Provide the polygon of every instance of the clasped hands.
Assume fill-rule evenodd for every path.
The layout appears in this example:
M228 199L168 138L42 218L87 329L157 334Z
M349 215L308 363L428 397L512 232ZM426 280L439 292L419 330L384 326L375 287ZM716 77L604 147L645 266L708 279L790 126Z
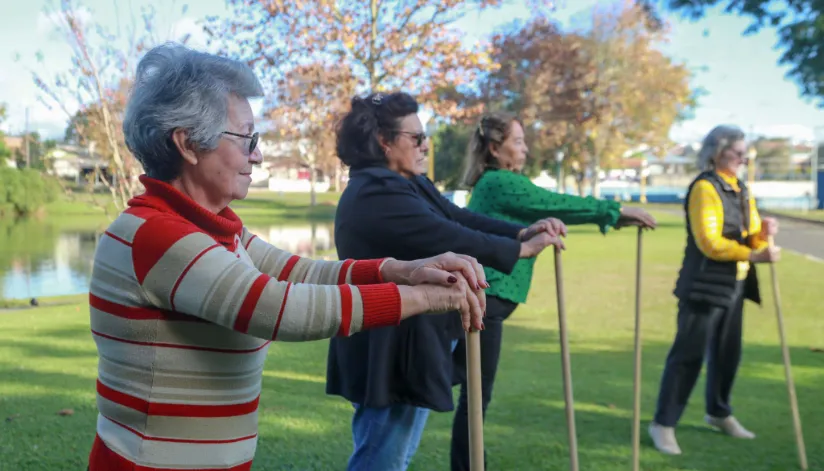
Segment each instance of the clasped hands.
M749 260L754 263L773 263L779 261L781 257L781 248L773 245L769 245L760 250L754 250L751 252ZM762 225L760 235L761 240L768 240L778 233L778 222L775 218L769 217L764 217L762 220Z
M483 330L483 319L486 309L485 289L490 286L486 281L482 266L473 257L448 252L434 257L410 261L402 261L389 258L382 265L380 270L383 281L397 284L403 300L401 318L405 319L412 313L419 312L442 313L456 310L460 312L464 330Z
M483 330L483 319L486 309L486 299L484 290L489 287L482 267L474 257L448 252L437 256L411 261L401 261L389 257L381 266L380 271L383 281L396 283L403 299L401 316L403 320L413 312L447 312L455 310L460 312L464 330ZM525 246L529 256L535 256L548 245L555 245L563 249L564 245L561 239L567 233L565 225L557 219L549 218L536 222L520 232L519 237L521 244L521 257L524 257Z

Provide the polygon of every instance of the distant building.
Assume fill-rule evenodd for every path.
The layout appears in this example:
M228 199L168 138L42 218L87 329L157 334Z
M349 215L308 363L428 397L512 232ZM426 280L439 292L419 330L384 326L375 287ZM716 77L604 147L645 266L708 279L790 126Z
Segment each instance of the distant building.
M259 145L263 156L263 162L260 167L256 169L252 176L254 187L266 187L269 191L286 192L311 192L311 167L300 158L301 149L300 141L274 141L262 140ZM315 180L315 192L328 192L330 187L330 180L320 169L316 169Z
M104 176L109 178L108 164L104 159L97 154L93 154L87 149L80 146L69 144L60 144L48 152L44 159L46 164L47 173L51 174L67 180L72 180L78 185L89 176L95 174L96 169L98 179Z
M23 147L24 141L22 137L14 136L4 136L3 139L5 147L10 151L10 156L5 159L5 166L12 168L17 168L16 162L14 157L17 153L21 151Z

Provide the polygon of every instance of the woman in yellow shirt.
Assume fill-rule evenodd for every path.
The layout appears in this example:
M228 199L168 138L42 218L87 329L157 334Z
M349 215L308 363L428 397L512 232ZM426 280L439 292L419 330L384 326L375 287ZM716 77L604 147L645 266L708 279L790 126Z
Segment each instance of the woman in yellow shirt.
M742 426L732 415L730 394L741 356L743 305L746 298L760 304L761 300L756 272L752 264L778 261L781 249L768 246L767 239L778 231L777 221L771 218L760 218L753 199L737 174L745 159L747 147L742 130L732 126L717 126L705 137L698 158L699 167L705 170L690 184L685 206L687 217L687 240L684 258L674 293L679 300L676 337L667 358L661 382L656 414L648 430L657 449L668 454L682 453L675 437L674 429L684 410L701 370L707 352L707 380L705 396L706 412L705 421L710 425L736 438L755 438L754 434Z

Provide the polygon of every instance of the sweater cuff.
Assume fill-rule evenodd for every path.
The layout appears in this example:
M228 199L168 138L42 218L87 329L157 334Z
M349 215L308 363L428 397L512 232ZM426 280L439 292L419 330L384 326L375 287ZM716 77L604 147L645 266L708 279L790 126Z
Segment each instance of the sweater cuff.
M362 300L363 306L363 321L362 330L380 327L393 326L399 325L401 318L401 300L400 293L396 284L392 283L385 283L369 285L358 286Z
M621 216L621 203L614 201L604 200L602 210L603 218L599 226L599 228L602 234L606 234L610 228L615 227Z
M387 259L383 258L381 259L377 259L359 260L355 262L351 269L351 284L360 285L369 285L383 283L383 279L380 272L381 264Z

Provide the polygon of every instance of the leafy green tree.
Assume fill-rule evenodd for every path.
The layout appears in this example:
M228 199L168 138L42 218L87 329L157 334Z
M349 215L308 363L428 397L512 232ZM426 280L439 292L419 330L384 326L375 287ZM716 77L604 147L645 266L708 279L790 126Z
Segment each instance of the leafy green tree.
M11 157L11 153L9 149L5 146L5 134L0 130L0 167L5 167L7 158ZM7 113L7 109L5 103L0 103L0 125L5 121Z
M463 188L461 177L465 167L465 158L467 146L474 128L465 124L440 125L433 137L433 143L435 151L435 173L434 178L437 183L441 184L448 190L453 190Z

